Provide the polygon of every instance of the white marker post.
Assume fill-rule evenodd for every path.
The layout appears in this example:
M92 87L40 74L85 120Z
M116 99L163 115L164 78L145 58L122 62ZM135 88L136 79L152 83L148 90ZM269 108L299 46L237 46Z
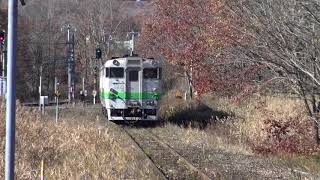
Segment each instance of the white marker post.
M56 118L56 123L58 123L59 115L59 98L57 95L56 102L56 117L55 120Z
M96 102L96 99L97 91L95 90L94 89L92 94L93 96L93 103L95 106Z
M42 92L41 94L42 90L42 65L40 66L40 70L39 85L39 111L43 110L40 108L42 108L41 105L41 100Z

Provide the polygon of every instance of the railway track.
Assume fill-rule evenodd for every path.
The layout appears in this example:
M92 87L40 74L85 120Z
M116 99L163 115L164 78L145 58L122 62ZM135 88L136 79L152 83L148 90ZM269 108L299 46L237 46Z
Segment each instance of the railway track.
M122 128L139 146L144 153L151 159L154 164L163 174L167 179L201 179L205 180L210 179L245 179L249 178L256 179L272 179L267 177L261 177L246 175L244 176L240 174L237 176L227 176L223 175L219 172L213 172L214 176L209 176L196 167L185 158L182 155L152 132L146 128L138 128L126 126ZM297 179L319 179L319 177L302 171L291 169L293 176Z
M144 128L139 128L124 126L120 126L135 143L140 147L143 152L154 164L167 179L202 179L206 180L211 178L209 177L197 168L191 164L188 160L181 156L180 154L150 131Z

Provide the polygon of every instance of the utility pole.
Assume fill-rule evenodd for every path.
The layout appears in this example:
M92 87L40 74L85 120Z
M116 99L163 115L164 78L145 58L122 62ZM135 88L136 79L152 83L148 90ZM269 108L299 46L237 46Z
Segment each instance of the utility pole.
M7 56L8 61L7 74L7 84L8 82L7 90L6 99L7 97L6 106L6 135L5 158L5 180L14 180L14 162L15 156L14 158L15 150L15 131L16 119L15 115L16 107L16 89L15 84L16 66L17 32L17 21L18 7L17 0L8 0L8 52Z
M71 29L72 29L71 25L67 25L66 29L67 29L67 49L68 55L67 54L68 76L68 103L75 103L75 55L74 48L75 42L74 31L71 36Z
M58 123L59 115L59 98L60 94L58 90L58 85L59 85L57 77L55 77L55 88L54 86L55 90L55 94L56 108L55 119L56 123Z
M67 30L67 44L68 48L67 52L68 52L67 58L68 74L68 102L71 103L72 101L72 93L71 78L72 78L71 71L72 73L71 64L71 52L72 54L70 43L70 31L71 27L72 26L68 25Z
M85 46L86 44L85 53L85 66L86 64L85 73L85 78L87 81L88 77L88 59L87 54L88 44L90 40L90 36L87 36L86 39Z
M72 96L72 101L74 106L75 104L75 35L73 32L72 36L72 40L71 49L72 50L70 56L71 75L71 80Z
M42 64L40 67L39 83L39 110L40 112L42 107L40 106L42 106L41 103L42 89Z
M83 76L82 81L82 92L84 92L85 88L85 78Z
M130 50L130 56L133 56L134 50L134 43L135 35L136 35L140 34L138 32L134 32L133 30L128 34L131 34L130 47L129 46Z

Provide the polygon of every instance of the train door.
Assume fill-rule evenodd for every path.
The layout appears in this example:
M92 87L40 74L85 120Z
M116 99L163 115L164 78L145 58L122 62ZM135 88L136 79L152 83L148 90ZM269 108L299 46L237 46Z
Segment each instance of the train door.
M126 80L127 78L126 86L127 84L126 91L126 100L130 102L129 104L133 106L137 106L141 105L142 102L141 101L142 95L140 87L140 73L141 69L136 67L129 67L126 72L127 77Z

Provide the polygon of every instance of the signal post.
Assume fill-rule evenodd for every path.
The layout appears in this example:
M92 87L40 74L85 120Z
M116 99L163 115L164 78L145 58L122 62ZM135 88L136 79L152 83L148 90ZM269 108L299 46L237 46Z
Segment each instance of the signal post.
M102 51L100 47L98 46L96 49L96 60L94 70L94 90L92 91L93 99L93 104L96 104L97 90L97 85L98 69L98 65L97 61L101 60L102 56Z
M0 96L5 96L6 92L6 77L5 73L6 63L6 36L5 31L0 31L0 46L1 54L0 52L1 60L1 68L0 85Z

